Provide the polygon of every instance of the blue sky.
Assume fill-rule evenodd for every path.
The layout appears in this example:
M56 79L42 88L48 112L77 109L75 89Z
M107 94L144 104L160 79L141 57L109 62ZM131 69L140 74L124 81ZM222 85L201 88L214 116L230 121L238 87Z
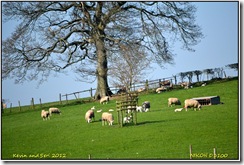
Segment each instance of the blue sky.
M194 47L195 52L191 52L181 49L181 45L176 44L171 46L173 51L176 55L174 59L174 65L165 65L165 70L155 65L154 70L148 77L149 80L167 77L170 77L180 72L208 69L209 68L224 67L225 65L238 62L238 2L195 2L194 4L197 6L196 19L197 24L201 26L202 31L205 36L199 44ZM9 79L2 81L2 99L9 99L13 106L18 106L18 99L22 105L29 105L32 97L35 99L35 102L39 103L39 97L44 102L59 101L59 93L64 94L88 89L92 88L96 88L96 82L92 83L81 82L76 80L76 75L69 71L67 75L60 74L56 77L50 76L47 82L45 82L38 86L38 81L26 82L22 84L15 84L13 79ZM2 39L6 39L13 31L17 23L13 20L2 24ZM226 70L227 76L237 75L237 73L231 70ZM84 95L80 95L80 97L89 95L89 93Z

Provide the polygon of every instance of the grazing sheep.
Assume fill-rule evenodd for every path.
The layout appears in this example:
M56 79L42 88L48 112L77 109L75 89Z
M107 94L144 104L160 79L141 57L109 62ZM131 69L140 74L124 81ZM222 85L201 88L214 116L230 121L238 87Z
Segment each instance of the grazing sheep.
M100 99L100 104L102 104L106 103L106 105L109 101L109 96L105 96Z
M156 93L161 93L162 91L166 91L167 89L167 88L163 86L161 87L156 89Z
M92 122L92 117L95 121L95 115L93 110L88 110L85 115L85 119L87 122L88 123Z
M201 107L201 104L196 100L192 99L186 99L185 102L185 106L184 107L186 110L187 112L187 107L191 107L189 108L193 107L194 111L195 109L195 112L197 107L200 111Z
M142 105L143 108L145 112L148 112L150 109L150 102L149 101L145 101Z
M41 116L43 119L44 120L50 119L50 113L48 111L42 110L41 112Z
M174 110L176 111L174 112L178 112L183 110L183 108L179 108Z
M113 125L113 123L114 119L112 114L107 112L104 112L102 115L102 124L104 127L105 122L109 124L107 125Z
M185 89L189 89L189 88L191 84L190 82L182 82L180 83L181 87L183 87Z
M61 111L57 108L56 108L52 107L54 108L49 108L50 117L52 113L56 113L61 114Z
M139 93L142 92L146 90L145 88L140 88L136 91Z
M168 107L171 106L172 108L172 104L179 105L181 105L181 103L179 99L177 98L168 98Z

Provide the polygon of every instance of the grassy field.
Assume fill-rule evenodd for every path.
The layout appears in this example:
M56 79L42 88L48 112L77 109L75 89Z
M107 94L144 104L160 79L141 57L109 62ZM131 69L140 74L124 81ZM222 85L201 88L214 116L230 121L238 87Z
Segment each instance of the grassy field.
M147 94L139 95L139 104L147 100L151 102L151 112L137 113L138 125L128 125L120 128L117 122L117 112L113 112L115 119L113 126L103 126L99 120L101 117L101 113L95 113L95 122L89 124L85 121L84 116L86 111L93 106L96 106L96 110L101 109L105 112L111 108L115 110L115 100L110 101L107 105L101 105L97 102L70 106L61 107L62 115L52 115L50 120L44 122L40 116L40 111L29 111L2 115L2 159L36 159L40 160L49 159L61 160L64 159L79 160L96 159L100 160L113 159L117 160L139 159L180 160L186 160L190 158L189 147L192 144L192 159L213 159L213 148L216 148L217 155L217 159L239 159L239 137L238 80L233 80L224 82L211 84L204 87L198 87L186 90L185 89L157 94ZM167 107L167 99L170 97L178 97L183 103L186 98L218 95L224 104L205 106L199 111L193 111L192 109L188 111L174 112L175 108L180 106Z

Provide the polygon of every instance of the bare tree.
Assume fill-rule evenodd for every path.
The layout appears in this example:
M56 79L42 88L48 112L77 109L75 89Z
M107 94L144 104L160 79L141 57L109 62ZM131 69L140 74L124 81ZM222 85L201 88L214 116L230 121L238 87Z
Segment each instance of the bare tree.
M119 2L94 2L81 2L77 1L71 2L45 1L39 2L3 2L2 7L2 17L5 21L11 19L19 20L19 24L11 36L2 42L2 78L14 78L18 82L22 82L26 80L34 80L39 78L46 79L53 72L61 72L72 65L72 69L84 70L83 74L90 74L96 77L97 83L95 98L98 99L103 96L112 94L108 85L107 75L108 69L108 62L107 52L119 51L119 44L137 44L146 49L148 53L154 57L153 62L157 62L161 67L166 63L173 63L173 52L168 48L176 39L180 41L185 49L192 51L192 47L198 43L202 36L200 27L195 24L195 16L196 8L192 3L188 2Z
M207 75L207 80L209 80L209 75L213 75L214 73L213 69L206 69L202 71Z
M139 82L144 78L146 77L149 72L151 60L149 56L146 55L144 50L142 49L137 45L121 45L120 47L120 51L115 55L113 55L109 56L111 63L111 65L108 73L111 78L112 79L110 79L113 85L118 86L122 86L126 87L126 91L130 91L131 89L131 85L134 83Z
M192 72L196 75L197 79L197 83L198 82L200 81L199 77L202 73L203 72L199 70L196 70Z
M213 71L215 73L215 77L218 78L222 78L223 76L223 68L214 68Z
M238 63L232 63L234 64L229 64L225 66L228 68L233 69L237 71L238 71L238 65L239 67Z
M186 72L180 72L178 75L180 76L181 82L184 82L184 80L186 76Z
M191 71L189 71L185 73L186 77L188 78L188 82L191 83L192 83L193 72Z

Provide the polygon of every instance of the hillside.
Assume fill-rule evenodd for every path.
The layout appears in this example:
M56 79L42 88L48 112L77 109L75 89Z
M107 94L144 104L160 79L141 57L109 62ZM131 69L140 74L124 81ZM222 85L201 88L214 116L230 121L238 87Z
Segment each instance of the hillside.
M43 121L40 115L40 111L27 111L24 113L16 113L2 116L2 159L36 159L40 160L47 159L76 159L80 160L93 159L135 159L186 160L190 158L189 146L192 145L192 159L213 159L213 148L216 148L217 155L216 159L239 159L239 133L238 84L238 80L214 83L203 87L198 87L186 90L175 90L158 94L152 93L139 95L139 105L147 100L151 102L151 112L137 113L138 125L129 124L122 128L117 125L117 115L116 111L113 112L115 120L113 126L103 126L99 120L101 117L101 113L95 113L96 122L87 124L84 118L85 112L93 106L95 106L97 110L101 109L105 112L112 108L115 110L115 99L105 105L101 105L97 102L60 107L63 115L52 115L51 120ZM167 99L170 97L178 97L183 104L185 99L204 96L214 96L219 95L223 104L209 106L205 106L199 111L193 111L192 109L188 111L174 112L174 109L184 106L167 107Z

